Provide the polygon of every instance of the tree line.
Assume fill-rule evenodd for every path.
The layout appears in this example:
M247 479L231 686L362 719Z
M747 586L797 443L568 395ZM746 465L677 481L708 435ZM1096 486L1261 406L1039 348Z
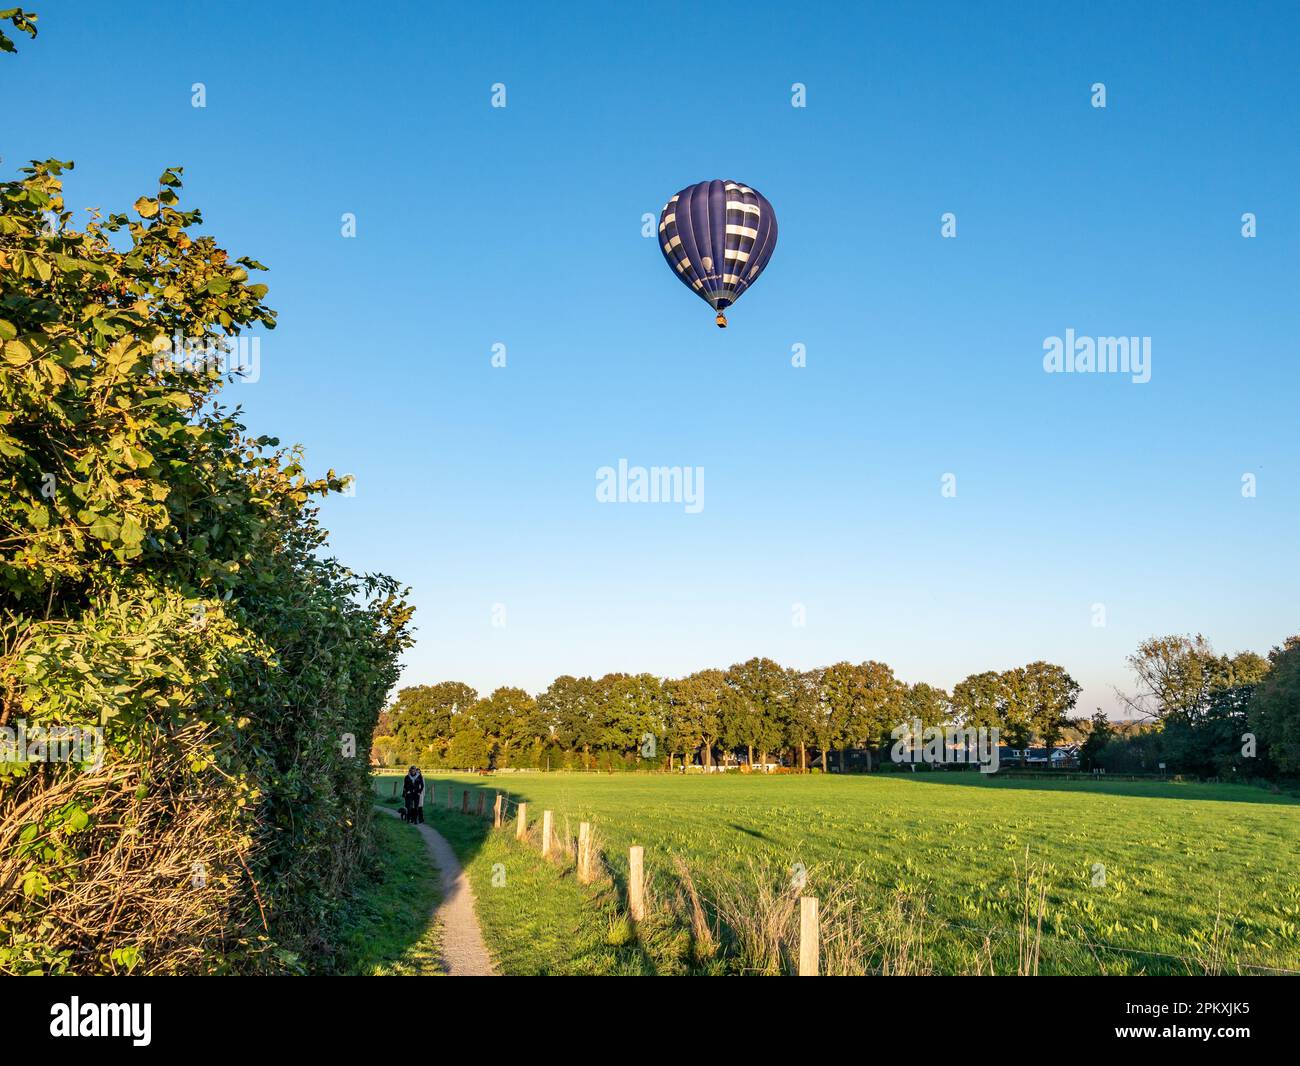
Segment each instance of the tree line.
M1050 753L1063 742L1078 743L1083 769L1255 776L1300 771L1300 733L1297 729L1299 637L1269 654L1217 655L1203 637L1168 636L1146 640L1128 660L1138 680L1135 692L1121 696L1135 716L1129 723L1114 723L1100 712L1091 719L1074 717L1080 686L1061 665L1039 661L1015 668L971 674L948 690L926 683L906 683L881 661L841 662L809 670L791 669L765 657L667 680L648 673L610 673L598 678L562 675L536 696L518 687L501 687L483 697L463 681L405 687L381 717L373 750L384 763L471 768L625 769L768 762L775 757L798 771L846 769L845 753L855 751L866 770L876 768L891 744L891 732L902 723L998 728L1002 744L1018 750L1039 744Z
M869 765L900 723L919 721L926 727L957 720L969 726L999 727L1005 740L1025 748L1035 739L1054 747L1067 731L1080 687L1061 666L1045 662L969 676L949 692L930 684L902 682L887 664L842 662L809 670L788 668L759 656L724 669L704 669L684 677L664 679L648 673L613 673L597 678L562 675L536 696L516 687L502 687L482 697L470 686L457 681L403 688L380 720L374 751L386 760L468 768L506 767L597 768L697 764L707 769L732 756L747 764L766 763L775 755L799 770L845 768L845 751L865 749Z
M1249 651L1230 656L1218 653L1203 636L1174 635L1147 639L1127 661L1137 681L1134 691L1121 694L1121 700L1133 714L1129 723L1114 723L1098 713L1090 722L1079 754L1082 768L1125 773L1163 772L1224 779L1275 778L1300 774L1300 636L1291 636L1265 656Z

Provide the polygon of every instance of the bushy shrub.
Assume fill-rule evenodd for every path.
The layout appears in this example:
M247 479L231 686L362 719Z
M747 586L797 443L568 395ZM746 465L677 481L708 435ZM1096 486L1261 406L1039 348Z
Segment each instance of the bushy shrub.
M164 171L156 194L136 200L133 214L93 215L81 228L63 203L61 173L71 165L47 160L0 186L0 724L103 729L103 763L0 762L0 972L179 972L328 967L331 922L367 847L369 741L408 639L409 606L390 577L356 575L328 556L314 500L344 485L335 475L309 479L300 454L267 437L249 438L236 412L216 403L224 379L218 345L250 328L275 326L252 258L233 259L209 237L196 234L202 216L180 208L180 169Z

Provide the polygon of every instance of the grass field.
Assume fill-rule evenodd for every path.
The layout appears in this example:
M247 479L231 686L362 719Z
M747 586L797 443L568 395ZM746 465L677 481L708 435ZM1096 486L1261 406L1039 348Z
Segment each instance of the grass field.
M440 974L438 931L428 918L440 895L437 879L431 875L428 852L420 836L395 819L378 814L375 826L376 846L382 858L378 878L349 903L347 940L339 946L341 971L350 975L406 976L436 975Z
M728 967L724 961L691 958L688 932L673 927L671 903L682 896L674 856L686 860L707 902L747 883L760 896L764 885L780 887L797 863L808 868L807 894L857 902L860 914L883 916L902 901L919 920L924 967L939 972L1015 972L1026 883L1046 887L1040 970L1045 973L1192 973L1264 969L1300 970L1300 803L1245 786L992 780L978 775L759 776L579 775L428 776L436 792L436 822L454 842L474 882L486 939L506 972L661 972ZM579 819L594 822L609 866L610 880L593 887L580 886L564 866L546 863L507 834L491 834L482 823L445 809L447 788L501 790L529 804L530 822L552 808L560 833L575 832ZM654 896L663 906L663 920L630 936L619 897L629 844L643 844ZM898 928L862 941L865 951L878 953ZM506 872L506 885L492 887L493 866ZM392 785L377 777L376 791L386 796Z

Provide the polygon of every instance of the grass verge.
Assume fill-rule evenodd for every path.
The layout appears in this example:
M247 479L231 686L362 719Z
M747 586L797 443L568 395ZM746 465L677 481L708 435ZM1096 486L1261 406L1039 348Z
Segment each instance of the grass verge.
M374 829L378 859L375 877L349 901L343 923L348 932L337 948L342 961L338 971L347 975L420 976L441 974L439 936L430 916L440 897L438 878L421 835L390 816L376 813Z

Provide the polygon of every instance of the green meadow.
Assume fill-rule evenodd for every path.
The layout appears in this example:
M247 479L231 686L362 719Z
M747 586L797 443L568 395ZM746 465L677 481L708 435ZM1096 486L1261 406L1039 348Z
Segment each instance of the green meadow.
M1037 967L1041 973L1189 973L1300 970L1300 806L1294 798L1244 786L1162 782L1113 782L992 779L975 774L748 776L516 773L490 776L432 775L434 823L453 841L474 882L485 937L507 972L714 972L728 969L726 961L692 956L682 908L682 859L705 902L747 884L757 897L806 870L805 894L857 903L859 914L879 915L905 900L926 971L945 973L1015 972L1024 934L1026 894L1032 896L1031 934L1039 940ZM596 886L577 885L570 862L542 862L537 850L458 812L463 789L486 790L488 811L497 790L527 804L530 825L552 809L557 835L568 841L584 819L594 824L609 876ZM644 845L651 895L659 911L651 943L633 945L620 898L630 844ZM877 952L891 935L862 938L862 952ZM377 776L376 792L388 797L391 779ZM447 790L455 789L455 810L446 810ZM824 932L833 935L833 915L826 915Z

